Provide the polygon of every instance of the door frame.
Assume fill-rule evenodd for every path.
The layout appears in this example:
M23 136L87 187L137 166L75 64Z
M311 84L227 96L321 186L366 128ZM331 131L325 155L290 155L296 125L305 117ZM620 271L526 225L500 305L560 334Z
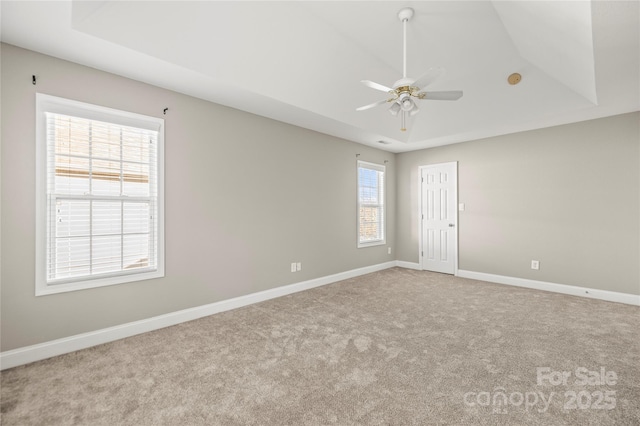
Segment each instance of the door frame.
M455 202L454 231L454 243L453 247L454 265L454 276L458 276L458 240L459 236L458 225L459 208L458 193L458 161L451 161L453 162L436 163L419 166L418 171L418 198L419 202L418 207L418 216L419 244L418 253L420 270L424 270L423 241L424 236L423 227L423 219L424 215L423 206L423 177L422 179L423 170L432 167L449 165L453 165L454 169L453 180L453 193Z

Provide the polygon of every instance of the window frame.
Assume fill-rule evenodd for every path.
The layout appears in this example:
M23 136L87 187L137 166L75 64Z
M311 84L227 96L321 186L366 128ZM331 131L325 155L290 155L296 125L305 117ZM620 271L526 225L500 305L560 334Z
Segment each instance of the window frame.
M163 119L39 93L36 93L36 246L35 296L40 296L120 284L164 277L165 273L164 222L164 123ZM158 132L156 153L157 157L157 196L155 200L157 209L155 230L157 243L156 252L157 259L155 268L151 270L141 270L123 271L93 276L84 276L50 283L47 278L48 259L47 254L47 232L49 232L48 220L47 165L48 156L47 147L47 113L54 113L112 123L118 125L135 127Z
M356 173L357 181L356 185L357 189L357 206L356 210L357 220L357 226L356 230L357 236L357 248L361 248L377 246L386 244L386 166L374 163L358 160L357 163ZM362 205L375 206L380 208L382 216L382 220L380 222L382 228L381 231L382 237L374 240L362 240L362 236L360 230L361 226L360 213L360 209ZM362 203L360 195L360 170L361 168L375 171L382 174L382 184L378 183L378 195L379 203Z

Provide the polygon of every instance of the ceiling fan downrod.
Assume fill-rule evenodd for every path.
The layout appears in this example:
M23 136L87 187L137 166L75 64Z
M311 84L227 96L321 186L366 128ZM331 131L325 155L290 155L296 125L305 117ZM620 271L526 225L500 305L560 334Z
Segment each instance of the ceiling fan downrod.
M398 12L398 17L403 24L403 79L407 79L407 23L412 17L415 11L411 8L403 8ZM401 114L401 131L406 131L406 108L402 108ZM407 96L406 102L410 103L407 109L412 109L414 105L410 98Z
M403 25L403 78L407 78L407 22L411 19L414 14L414 10L411 8L405 8L400 10L398 14L398 18L402 21Z

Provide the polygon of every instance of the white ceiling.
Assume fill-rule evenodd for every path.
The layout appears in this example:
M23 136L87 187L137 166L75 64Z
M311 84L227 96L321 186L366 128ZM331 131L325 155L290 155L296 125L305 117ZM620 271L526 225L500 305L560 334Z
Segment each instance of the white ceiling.
M640 10L638 1L326 1L322 2L120 1L1 1L1 41L229 106L394 152L401 152L640 110ZM383 106L357 113L354 108L387 98L386 94L366 87L358 82L366 78L391 87L402 75L402 25L396 14L407 5L416 11L407 28L408 77L416 78L434 65L446 68L446 74L427 89L432 90L464 90L464 96L458 101L420 101L420 113L410 119L407 132L401 132L399 118L391 116ZM523 75L521 84L510 86L506 77L515 71Z

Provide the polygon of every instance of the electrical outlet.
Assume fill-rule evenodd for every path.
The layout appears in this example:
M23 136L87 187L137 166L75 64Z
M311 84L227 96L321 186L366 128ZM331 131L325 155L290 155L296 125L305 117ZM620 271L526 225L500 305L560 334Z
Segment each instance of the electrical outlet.
M302 266L301 262L297 262L296 266L296 270L299 271L301 271L302 268L301 264Z
M532 260L531 263L531 269L535 270L539 270L539 265L540 267L539 261L535 260Z
M296 263L294 262L295 263L291 263L291 272L296 272L297 268L296 270Z
M391 253L392 250L390 246L388 249L388 254L392 254Z

